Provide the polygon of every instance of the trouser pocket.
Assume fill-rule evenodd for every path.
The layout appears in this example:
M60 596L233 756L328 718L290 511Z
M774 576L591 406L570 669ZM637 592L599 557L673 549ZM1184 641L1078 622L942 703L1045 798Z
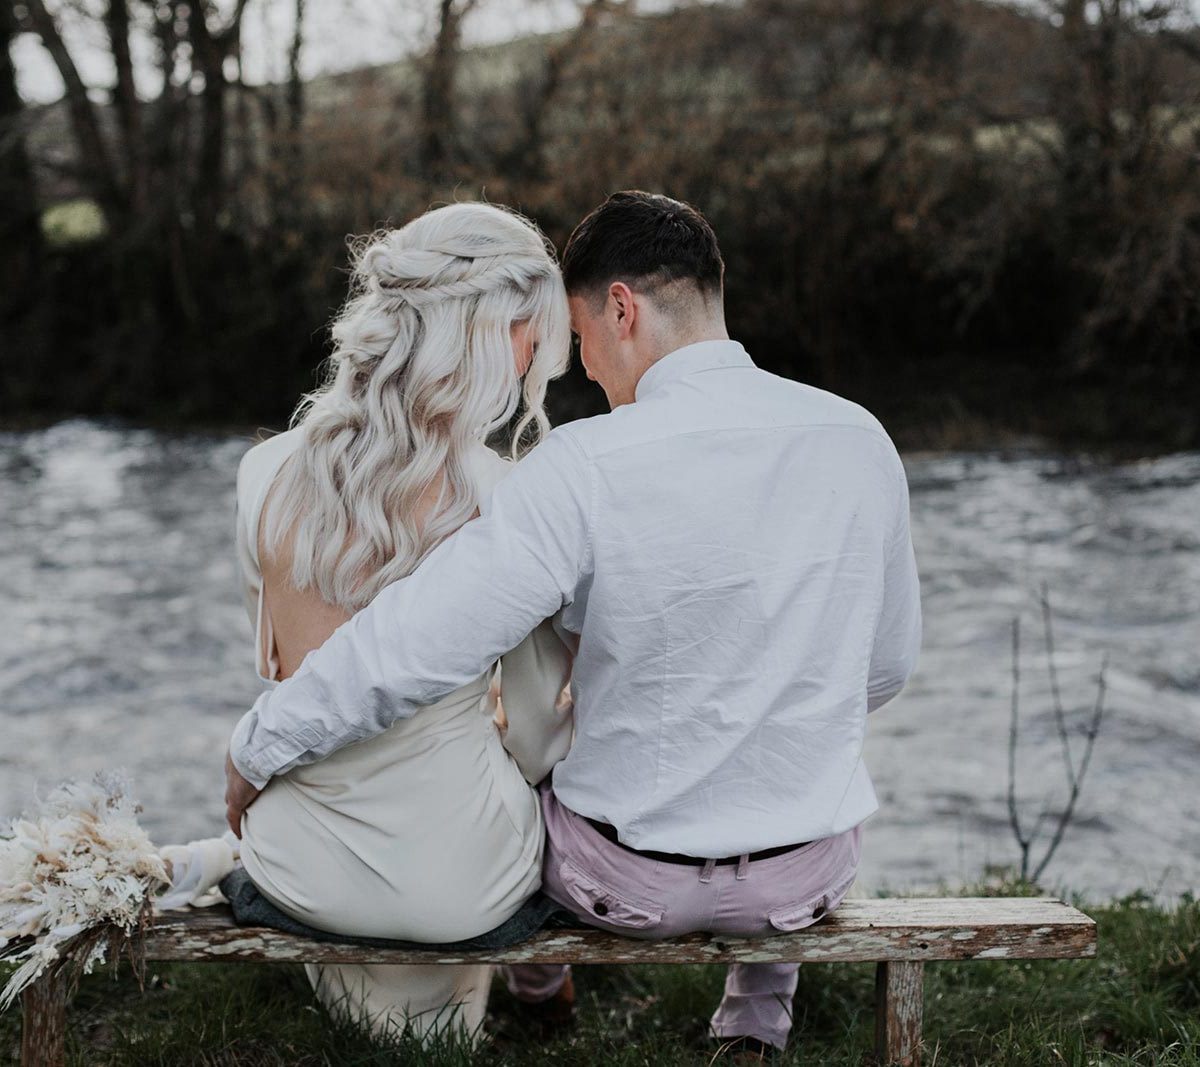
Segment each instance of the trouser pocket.
M562 859L558 871L563 887L582 915L600 925L642 931L655 929L661 922L665 908L657 904L612 888L578 866L571 859Z
M857 871L833 886L818 893L810 894L801 899L784 904L768 912L768 919L772 927L782 932L791 932L814 924L837 907L845 897L856 876Z

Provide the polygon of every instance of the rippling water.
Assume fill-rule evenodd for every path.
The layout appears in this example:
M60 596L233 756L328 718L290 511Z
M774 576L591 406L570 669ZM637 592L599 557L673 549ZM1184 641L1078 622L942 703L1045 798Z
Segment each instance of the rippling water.
M924 652L917 673L900 698L871 716L867 756L882 806L866 833L862 877L866 886L904 889L976 879L986 866L1015 860L1005 801L1013 615L1023 617L1022 730L1017 771L1022 813L1030 824L1043 806L1057 811L1067 790L1051 707L1036 592L1046 582L1055 610L1059 674L1075 751L1079 752L1102 655L1109 654L1107 711L1073 824L1044 882L1099 898L1143 888L1167 898L1200 885L1200 453L1110 467L1052 455L951 454L907 457L925 620ZM121 765L133 774L148 829L159 842L216 834L222 829L223 754L230 727L257 695L248 622L238 598L233 555L232 515L235 469L247 440L112 428L70 421L39 432L0 434L0 813L16 814L40 785Z

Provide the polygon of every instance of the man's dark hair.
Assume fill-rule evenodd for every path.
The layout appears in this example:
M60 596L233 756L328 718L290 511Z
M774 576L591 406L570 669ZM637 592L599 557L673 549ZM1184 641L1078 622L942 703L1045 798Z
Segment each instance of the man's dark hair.
M693 206L663 195L634 190L615 192L581 221L570 236L562 256L562 269L566 290L573 295L599 296L613 280L650 290L681 279L691 280L704 295L721 294L724 266L715 234L704 216Z

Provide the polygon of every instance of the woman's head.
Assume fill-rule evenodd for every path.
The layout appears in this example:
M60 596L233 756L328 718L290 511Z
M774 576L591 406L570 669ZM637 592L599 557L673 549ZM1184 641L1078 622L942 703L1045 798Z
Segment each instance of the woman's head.
M471 516L477 503L467 457L469 450L517 417L513 453L533 444L549 429L543 406L548 381L566 371L571 333L566 297L552 248L533 223L514 212L484 203L458 203L429 211L398 229L381 231L353 242L350 296L332 324L333 351L326 383L303 400L293 421L303 428L303 446L282 472L268 509L266 541L273 552L290 538L293 585L315 589L327 600L353 610L365 603L384 585L411 571L434 546Z
M484 203L461 203L431 210L396 230L380 232L355 242L351 298L333 325L335 369L344 360L372 411L385 419L394 418L393 394L407 398L403 407L409 426L450 415L479 420L474 432L482 437L504 426L516 412L522 394L513 356L512 326L527 323L539 352L525 377L525 407L514 446L529 427L538 435L547 429L542 408L547 381L566 370L570 339L564 287L551 248L534 225L515 212Z

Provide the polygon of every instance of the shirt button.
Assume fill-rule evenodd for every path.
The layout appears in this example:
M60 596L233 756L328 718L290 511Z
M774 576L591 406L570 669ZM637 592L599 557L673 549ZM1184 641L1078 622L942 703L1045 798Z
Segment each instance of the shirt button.
M607 914L609 909L605 903L601 901L597 901L593 906L593 910L595 914L602 916Z
M825 909L824 905L818 905L813 912L813 917L818 918L822 917L825 913Z

